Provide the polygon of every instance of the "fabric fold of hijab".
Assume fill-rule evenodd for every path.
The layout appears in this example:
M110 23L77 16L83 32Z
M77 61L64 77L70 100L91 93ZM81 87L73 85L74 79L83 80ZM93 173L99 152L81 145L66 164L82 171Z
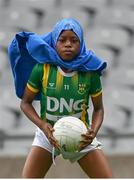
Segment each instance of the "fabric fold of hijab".
M70 69L71 70L81 71L85 72L90 71L97 71L100 75L103 69L105 69L107 64L102 60L95 55L91 50L87 50L84 42L83 35L83 31L80 24L75 20L70 18L66 18L59 21L54 27L51 32L48 33L43 35L39 35L32 32L21 32L17 33L12 41L9 45L8 50L9 58L13 74L16 93L16 95L20 98L22 98L26 84L28 80L30 74L33 68L36 63L46 63ZM80 41L80 52L78 56L72 60L68 62L61 59L57 53L56 49L55 49L57 41L62 31L64 31L65 30L72 30L78 37ZM40 99L40 95L37 95L36 99Z

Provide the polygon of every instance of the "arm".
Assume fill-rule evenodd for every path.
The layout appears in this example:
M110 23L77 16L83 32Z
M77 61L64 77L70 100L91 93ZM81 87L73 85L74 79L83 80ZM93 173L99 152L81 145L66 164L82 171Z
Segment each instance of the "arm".
M93 108L92 121L91 129L94 131L94 136L96 136L100 128L103 121L104 113L103 103L102 98L102 92L100 95L96 97L92 97Z
M23 98L20 105L21 110L22 110L27 117L45 133L49 140L51 144L52 144L56 147L58 148L58 145L55 139L52 134L54 130L50 124L46 122L42 121L42 120L37 113L32 104L33 101L36 94L37 93L33 92L26 87Z
M99 95L95 97L91 97L93 105L92 121L91 129L90 127L87 132L87 133L82 135L83 139L81 142L80 147L80 149L82 149L88 145L92 143L93 140L96 136L100 128L103 121L104 113L103 103L102 98L102 93L100 94Z
M20 106L21 109L24 113L29 119L30 120L41 129L42 129L43 125L43 122L35 110L32 104L33 101L36 94L36 93L33 92L28 89L28 87L26 87L23 98L22 99Z

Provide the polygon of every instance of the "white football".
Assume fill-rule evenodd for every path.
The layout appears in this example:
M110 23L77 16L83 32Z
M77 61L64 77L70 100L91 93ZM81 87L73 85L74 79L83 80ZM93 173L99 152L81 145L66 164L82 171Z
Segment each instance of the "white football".
M55 131L54 131L53 135L56 139L60 145L63 150L69 152L74 152L78 151L78 147L80 142L82 139L81 134L85 134L87 132L87 128L85 124L79 119L75 117L69 116L65 117L63 117L56 122L54 126Z

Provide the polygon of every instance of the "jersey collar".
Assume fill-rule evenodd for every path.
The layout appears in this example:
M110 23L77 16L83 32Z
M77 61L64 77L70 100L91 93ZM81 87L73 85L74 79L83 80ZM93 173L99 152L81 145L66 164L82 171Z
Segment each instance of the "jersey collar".
M62 76L70 77L74 76L77 72L77 71L68 72L68 73L63 71L61 68L62 67L57 66L59 67L57 67L59 72L60 72L60 74L64 75Z

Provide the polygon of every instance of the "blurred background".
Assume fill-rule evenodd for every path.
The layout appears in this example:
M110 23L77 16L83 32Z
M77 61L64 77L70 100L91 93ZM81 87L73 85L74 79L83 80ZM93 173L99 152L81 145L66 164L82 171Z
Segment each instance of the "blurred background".
M28 153L34 136L35 126L21 113L19 106L20 100L16 97L14 87L12 74L9 63L7 52L7 47L17 32L22 31L31 31L40 34L42 34L50 31L54 24L60 19L66 17L72 17L77 19L83 27L85 35L85 39L87 47L92 50L100 57L106 60L108 64L108 68L103 75L102 80L104 91L104 97L105 115L104 122L97 137L103 144L103 149L106 154L113 169L114 175L117 178L134 178L134 173L133 169L134 165L134 0L0 0L0 178L17 178L21 177L21 173L25 160L26 156ZM52 166L52 167L47 175L48 178L87 178L80 168L77 164L71 164L60 157L56 158L56 166Z

